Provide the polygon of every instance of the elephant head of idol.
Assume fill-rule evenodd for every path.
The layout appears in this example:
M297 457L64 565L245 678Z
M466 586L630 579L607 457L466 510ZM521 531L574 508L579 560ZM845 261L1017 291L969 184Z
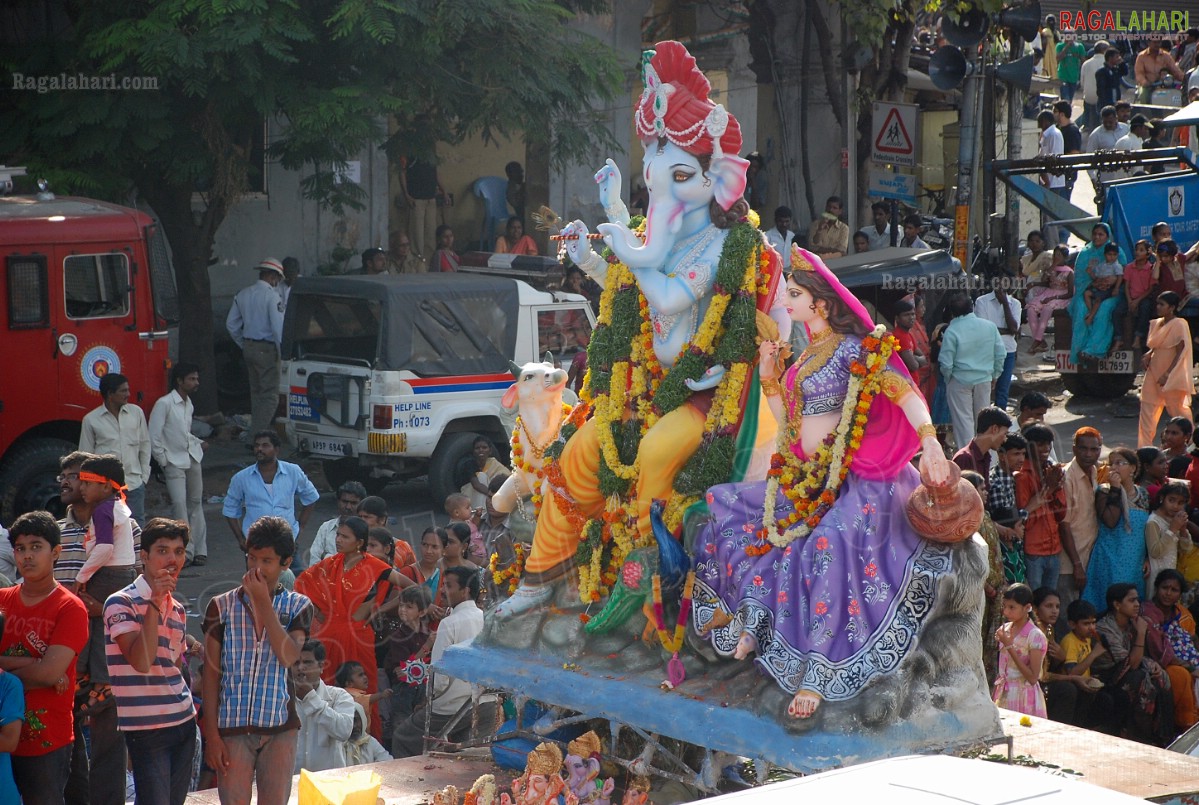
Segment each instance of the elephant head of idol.
M659 42L644 68L645 88L635 111L636 127L645 149L642 175L649 193L644 244L626 225L611 223L598 226L616 257L633 269L661 267L679 237L693 234L706 225L727 226L745 213L733 209L743 199L748 162L737 155L743 143L739 123L723 106L709 101L710 84L684 46L677 41Z

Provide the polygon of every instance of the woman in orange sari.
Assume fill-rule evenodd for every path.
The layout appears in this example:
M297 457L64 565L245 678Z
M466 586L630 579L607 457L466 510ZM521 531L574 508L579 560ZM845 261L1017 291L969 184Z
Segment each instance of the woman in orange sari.
M1145 376L1141 392L1141 400L1138 445L1155 445L1158 422L1164 408L1172 416L1192 417L1191 398L1194 393L1192 343L1188 323L1176 315L1181 299L1175 291L1165 291L1157 296L1157 313L1160 318L1151 321L1147 344L1148 350L1142 358Z
M397 588L411 586L413 582L396 571L391 565L366 553L369 529L362 517L350 516L338 526L335 539L336 553L308 568L296 579L295 590L309 597L314 607L313 637L320 640L326 648L327 661L322 672L322 680L332 685L336 671L344 663L352 660L361 663L366 672L369 684L368 694L377 692L377 666L375 658L375 636L369 620L373 601L371 594L376 585L389 584Z

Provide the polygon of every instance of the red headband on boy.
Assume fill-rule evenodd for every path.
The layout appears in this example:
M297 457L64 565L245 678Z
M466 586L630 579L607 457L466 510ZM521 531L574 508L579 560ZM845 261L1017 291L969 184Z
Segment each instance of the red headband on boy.
M83 471L79 473L79 480L84 481L98 483L107 485L120 494L122 500L126 500L126 495L127 487L108 477L96 473Z

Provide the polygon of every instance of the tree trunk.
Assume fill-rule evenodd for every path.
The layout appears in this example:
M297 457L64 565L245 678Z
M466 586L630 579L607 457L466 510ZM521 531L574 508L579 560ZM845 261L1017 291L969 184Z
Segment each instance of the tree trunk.
M192 211L192 190L149 180L138 183L143 196L159 218L172 250L174 271L181 304L179 360L199 365L201 384L193 399L197 413L206 414L218 410L212 305L208 267L214 246L215 234L227 211L227 205L216 202L210 203L197 224Z

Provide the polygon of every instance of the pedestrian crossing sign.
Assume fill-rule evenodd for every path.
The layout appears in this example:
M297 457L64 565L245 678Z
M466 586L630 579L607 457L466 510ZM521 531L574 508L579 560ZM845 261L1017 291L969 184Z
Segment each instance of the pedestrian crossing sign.
M915 143L917 107L913 104L883 103L874 103L873 111L872 161L880 164L912 167L916 166Z

